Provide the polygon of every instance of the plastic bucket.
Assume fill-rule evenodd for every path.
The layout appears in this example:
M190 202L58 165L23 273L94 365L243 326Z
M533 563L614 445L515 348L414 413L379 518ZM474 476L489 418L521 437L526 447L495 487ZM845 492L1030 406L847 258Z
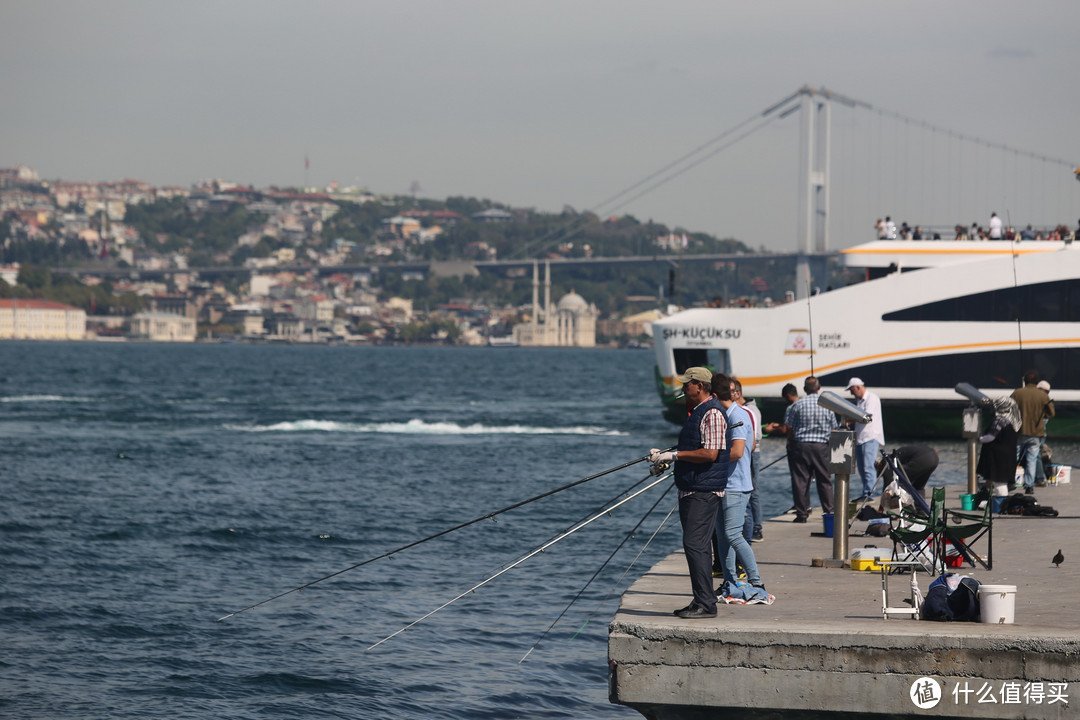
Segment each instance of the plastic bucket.
M1002 513L1002 506L1006 498L996 496L991 498L992 504L992 513Z
M967 511L973 510L973 495L969 494L960 494L961 509Z
M824 536L831 538L834 536L834 515L826 513L822 515L824 527Z
M978 591L980 606L980 618L982 623L991 624L1013 624L1015 611L1015 599L1017 589L1015 585L980 585Z
M997 497L1007 497L1009 494L1008 483L994 483L993 490L993 495Z

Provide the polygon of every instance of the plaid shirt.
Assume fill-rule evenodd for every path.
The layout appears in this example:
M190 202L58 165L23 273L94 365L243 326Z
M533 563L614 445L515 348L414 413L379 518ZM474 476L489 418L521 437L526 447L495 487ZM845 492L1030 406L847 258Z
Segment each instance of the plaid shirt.
M803 397L787 408L785 415L785 424L792 429L792 438L795 442L828 443L830 436L830 431L838 426L835 414L831 411L818 405L819 394L813 393Z

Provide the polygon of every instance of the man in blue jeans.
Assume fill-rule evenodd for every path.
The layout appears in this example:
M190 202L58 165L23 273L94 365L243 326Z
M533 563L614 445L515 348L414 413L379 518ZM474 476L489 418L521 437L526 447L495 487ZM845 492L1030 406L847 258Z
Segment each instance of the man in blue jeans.
M1023 375L1024 387L1013 392L1011 396L1019 407L1022 423L1017 439L1018 448L1016 461L1024 468L1023 479L1025 493L1033 495L1036 476L1036 467L1042 446L1045 441L1045 420L1055 416L1055 408L1048 392L1038 387L1041 378L1036 370L1030 370Z
M854 423L856 450L857 469L861 482L861 495L855 501L868 502L872 497L877 478L875 466L879 450L885 443L881 413L881 402L878 396L866 388L864 383L859 377L852 377L846 388L856 398L856 406L872 417L869 423Z
M751 455L754 448L754 425L750 413L733 400L732 390L735 386L730 377L722 373L714 373L712 380L712 393L720 403L727 421L725 436L727 449L720 454L727 459L727 485L721 501L717 527L718 552L722 567L724 584L734 586L737 582L738 576L736 563L744 569L751 586L765 589L750 543L743 533L743 529L747 506L753 489L751 470Z

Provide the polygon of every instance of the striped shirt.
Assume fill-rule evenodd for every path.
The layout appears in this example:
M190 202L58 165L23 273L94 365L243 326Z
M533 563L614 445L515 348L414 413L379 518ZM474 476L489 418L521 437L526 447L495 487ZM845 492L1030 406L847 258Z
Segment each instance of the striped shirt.
M818 404L819 394L813 393L802 397L786 409L784 424L792 429L792 439L796 442L821 443L828 443L831 430L838 426L835 414L831 411Z

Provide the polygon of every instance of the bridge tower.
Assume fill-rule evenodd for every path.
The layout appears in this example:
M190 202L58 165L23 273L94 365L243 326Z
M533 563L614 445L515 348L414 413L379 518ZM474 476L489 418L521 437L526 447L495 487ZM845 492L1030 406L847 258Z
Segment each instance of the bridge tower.
M799 256L796 266L796 298L805 299L814 283L822 284L827 278L826 260L819 256L828 250L828 242L830 127L830 93L805 86L800 90L800 148L798 215L798 227L797 232ZM819 255L812 263L811 255Z

